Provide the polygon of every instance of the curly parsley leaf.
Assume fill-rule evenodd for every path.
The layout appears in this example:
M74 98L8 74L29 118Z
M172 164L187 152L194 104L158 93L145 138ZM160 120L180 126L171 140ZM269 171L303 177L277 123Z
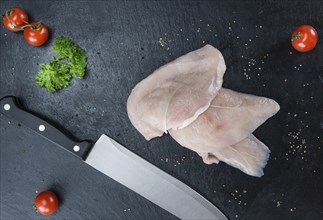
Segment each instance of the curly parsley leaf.
M86 54L85 50L80 47L72 42L70 38L63 36L59 36L53 44L51 48L61 56L55 58L54 56L51 62L45 64L41 64L40 69L36 77L36 82L38 86L45 87L48 92L52 93L65 88L70 85L70 81L72 77L77 77L81 79L84 77L87 63Z
M83 78L85 74L85 70L87 63L86 54L85 50L78 46L78 45L74 44L70 38L63 36L59 36L55 42L52 47L54 51L58 53L62 58L67 58L67 63L70 67L70 71L71 73L74 77Z
M47 91L51 93L67 87L70 85L70 81L72 77L70 73L69 72L69 68L66 64L62 63L59 63L59 62L55 60L51 62L46 64L41 64L40 70L36 76L36 81L37 85L43 87L47 88Z

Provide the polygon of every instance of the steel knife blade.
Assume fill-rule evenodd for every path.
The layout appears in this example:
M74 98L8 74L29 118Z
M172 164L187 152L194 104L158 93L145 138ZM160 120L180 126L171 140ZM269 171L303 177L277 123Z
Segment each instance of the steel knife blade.
M36 133L66 150L83 160L89 165L152 202L181 219L214 219L225 220L227 219L223 213L211 203L198 193L182 182L153 165L121 145L114 140L104 134L93 144L88 141L79 142L72 139L67 135L39 116L26 110L22 107L14 96L6 96L0 100L0 112L7 117L17 121L36 132Z

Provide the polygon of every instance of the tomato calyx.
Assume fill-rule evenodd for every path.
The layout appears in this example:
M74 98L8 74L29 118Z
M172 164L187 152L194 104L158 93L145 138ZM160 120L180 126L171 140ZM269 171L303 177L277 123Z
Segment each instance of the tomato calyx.
M37 209L36 205L33 205L33 207L36 213L39 213L38 209Z
M8 17L13 13L13 10L11 8L6 11L5 12L2 16L2 17L6 17L9 21Z
M40 21L38 21L38 22L32 25L33 24L28 24L23 27L29 27L34 30L40 30L42 22Z
M301 38L302 34L301 32L299 32L295 33L292 37L292 41L295 40L299 40Z

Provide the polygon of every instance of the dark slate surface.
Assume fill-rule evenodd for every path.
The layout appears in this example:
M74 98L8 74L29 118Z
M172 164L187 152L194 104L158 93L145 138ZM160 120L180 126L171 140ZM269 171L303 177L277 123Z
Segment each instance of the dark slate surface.
M323 193L323 158L322 152L323 126L323 45L321 40L313 51L303 54L297 53L292 49L289 41L292 30L297 26L306 23L314 25L320 36L323 36L323 1L305 1L108 1L0 1L1 12L12 6L17 5L26 9L32 19L41 19L50 29L50 41L45 45L38 48L27 45L24 41L21 33L15 34L0 27L0 61L1 73L0 96L13 95L19 97L25 107L46 117L63 126L78 138L96 140L103 132L139 155L192 187L221 209L231 219L323 219ZM202 46L208 42L222 51L228 67L224 80L224 87L243 92L266 96L275 99L281 106L280 112L256 130L255 134L271 149L272 153L262 178L251 177L224 164L206 166L195 153L181 147L168 136L147 142L133 127L127 117L126 100L132 88L155 69L179 56ZM173 216L86 165L71 155L44 140L26 128L1 116L1 219L176 219ZM87 50L88 58L87 77L83 80L73 80L70 87L54 94L49 94L43 89L36 86L34 78L40 63L47 62L53 54L50 45L58 35L67 35ZM36 192L52 189L59 195L61 205L56 213L49 217L37 216L32 207Z

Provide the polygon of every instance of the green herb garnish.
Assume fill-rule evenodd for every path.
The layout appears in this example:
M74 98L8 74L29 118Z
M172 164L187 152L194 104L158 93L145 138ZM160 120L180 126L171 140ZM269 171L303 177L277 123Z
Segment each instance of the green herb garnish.
M40 69L36 77L36 81L37 85L43 87L47 88L47 91L51 93L55 92L70 85L70 81L72 77L76 77L82 79L84 76L87 63L86 54L85 50L74 44L70 38L63 36L59 36L53 44L52 49L60 55L57 57L53 57L51 62L45 64L41 64Z

